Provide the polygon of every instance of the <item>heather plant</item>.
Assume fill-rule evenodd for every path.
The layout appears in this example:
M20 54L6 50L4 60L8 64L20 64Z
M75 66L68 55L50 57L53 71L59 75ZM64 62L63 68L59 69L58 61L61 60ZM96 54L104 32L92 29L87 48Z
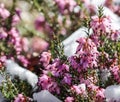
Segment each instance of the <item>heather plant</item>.
M37 0L33 0L29 1L28 0L24 1L12 0L10 3L12 4L8 6L9 11L3 6L5 6L2 2L1 5L1 11L0 9L1 17L1 42L0 46L1 50L1 60L5 60L7 56L9 58L13 56L17 57L18 62L23 66L26 67L28 66L29 62L36 53L37 51L37 56L44 50L48 49L49 45L48 42L53 38L53 34L61 35L60 36L62 40L63 40L82 25L81 21L82 19L90 14L84 7L84 3L82 1L68 0L64 1L56 0L51 0L48 2L45 0L41 1ZM20 5L25 4L26 8L25 10L22 8L25 8ZM27 15L27 13L29 17L24 17L24 15ZM78 19L80 20L78 22L77 18ZM29 14L31 13L32 15ZM45 40L42 39L44 38Z
M37 1L32 3L34 4L35 2L36 6L36 7L41 13L35 21L35 28L40 31L42 32L51 38L51 36L53 33L61 36L62 38L63 39L68 36L73 32L79 28L81 25L82 27L82 21L83 19L81 18L85 18L85 17L95 13L95 12L90 11L90 13L87 7L86 9L85 4L82 0L51 0L50 1L48 1L52 3L47 3L49 2L45 0L40 2L37 0L35 0ZM49 9L49 14L48 12ZM53 7L54 5L54 9ZM44 8L45 7L47 8ZM80 20L77 20L78 19Z
M0 20L1 24L0 29L0 68L3 67L9 67L20 68L19 70L15 69L13 70L17 72L18 71L22 72L24 69L24 75L12 76L7 74L4 70L1 74L5 79L0 86L0 90L4 97L11 101L18 102L30 102L34 101L33 94L42 90L47 90L61 100L65 102L103 102L108 100L108 102L115 101L117 100L119 102L120 100L119 98L115 99L111 97L108 99L108 93L107 89L112 85L116 85L115 88L119 86L120 82L120 29L116 29L113 24L110 16L105 16L103 12L104 10L103 6L98 7L98 14L94 16L95 12L94 7L84 0L40 0L31 0L31 2L27 1L30 6L28 11L34 12L39 11L39 17L34 19L34 23L30 25L35 27L33 30L30 26L26 27L20 9L16 8L17 2L19 3L21 1L13 0L13 4L9 10L5 8L4 4L0 4ZM82 37L77 39L76 41L78 44L75 54L69 57L65 56L64 51L64 47L62 43L61 43L63 39L83 25L89 29L86 31L87 37ZM33 77L37 79L37 87L32 87L35 85L31 85L32 81L36 80L32 80L32 76L29 76L30 72ZM4 63L7 59L11 59L12 65L5 66ZM32 38L31 45L27 42ZM45 40L41 39L45 37ZM19 63L19 65L15 63ZM25 76L26 78L22 78ZM47 40L48 42L44 41Z
M1 24L0 29L0 37L1 35L0 40L0 62L4 62L6 58L16 57L17 54L18 56L21 52L22 51L20 41L20 37L18 29L15 27L19 21L20 20L19 15L17 12L16 8L15 10L15 7L14 3L10 11L7 10L4 6L4 4L0 4L0 12L1 10L0 17Z
M98 9L98 15L96 16L91 17L91 19L89 23L89 29L92 29L92 33L90 36L89 33L87 38L79 38L77 41L79 45L78 46L75 55L72 56L67 59L69 61L62 61L61 57L58 57L62 55L63 54L61 54L54 59L50 59L53 61L49 61L50 63L46 66L45 66L43 70L43 74L41 74L39 78L38 85L41 89L46 89L58 97L62 100L66 102L86 102L84 101L91 102L104 102L106 99L105 95L105 91L106 87L107 87L114 84L119 84L119 64L120 58L119 60L120 54L120 44L119 39L120 35L120 31L115 29L112 27L112 23L110 19L110 17L104 16L103 12L103 8L101 5ZM59 44L55 45L58 49L55 49L54 53L55 52L59 51Z

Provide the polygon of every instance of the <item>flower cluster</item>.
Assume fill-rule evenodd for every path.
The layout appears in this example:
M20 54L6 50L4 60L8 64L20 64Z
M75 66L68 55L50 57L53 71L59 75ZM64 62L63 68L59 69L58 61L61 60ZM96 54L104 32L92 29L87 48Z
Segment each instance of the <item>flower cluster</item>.
M118 41L120 36L119 37L120 33L119 30L115 29L113 24L112 23L112 22L109 16L105 16L101 17L101 18L97 16L93 16L92 19L91 23L90 24L93 31L93 34L90 36L91 40L92 38L94 42L97 46L101 46L98 44L103 44L104 40L109 38L110 39L114 41ZM100 39L101 38L103 39Z
M114 66L111 68L111 72L113 76L113 78L114 78L116 82L120 83L120 81L119 70L119 66Z
M44 53L45 54L49 55L49 56L46 56L47 60L42 60L43 58L40 59L40 62L41 60L45 69L43 69L43 74L39 77L38 86L41 86L42 89L46 89L49 90L49 91L54 93L55 92L58 94L60 94L60 91L59 84L63 83L61 84L66 84L71 85L71 77L72 77L70 73L69 75L69 66L66 64L61 64L63 63L59 60L61 59L56 59L50 63L50 60L49 57L50 59L50 54L46 52L43 52L42 55L42 57ZM63 79L60 81L60 83L55 82L60 80L59 79L59 78Z
M0 35L0 40L1 40L0 42L1 46L0 51L1 49L0 59L1 59L0 61L3 62L4 62L3 57L5 58L10 57L12 57L16 55L19 55L22 50L21 47L20 39L21 40L18 29L15 27L18 23L20 19L20 17L17 12L17 11L16 9L14 14L11 14L4 6L4 4L0 4L0 14L1 20ZM9 22L9 26L8 24Z
M43 90L48 90L53 93L56 92L54 93L60 94L60 90L56 82L50 77L46 75L42 75L39 79L38 85L42 87Z
M76 55L71 57L70 60L70 62L73 68L80 68L76 70L80 72L82 70L87 70L87 68L92 68L97 67L97 63L98 53L96 45L95 45L93 41L92 43L92 40L88 38L81 38L78 40L77 41L79 44L76 51ZM77 63L77 67L76 65Z
M49 34L53 33L53 30L48 22L46 22L44 15L40 15L35 21L35 27L36 29L45 33L51 33Z
M42 7L40 8L43 10L35 21L35 28L39 31L45 34L51 38L51 34L52 34L56 33L54 34L62 35L64 37L72 33L74 33L72 32L76 30L83 24L77 19L81 19L81 20L90 14L94 12L92 12L92 9L87 8L87 5L85 8L85 2L73 0L51 0L51 4L47 3L47 0L46 0L42 2L41 3ZM47 7L46 8L45 10L43 6ZM51 8L54 6L54 9ZM48 10L50 11L47 11ZM94 13L95 15L95 12Z
M75 0L65 0L63 1L59 0L55 0L55 1L58 6L61 13L73 12L74 8L77 4Z
M39 77L38 86L39 86L43 89L47 89L48 90L52 93L58 95L63 101L68 102L86 101L91 102L91 101L100 102L107 100L107 98L105 95L106 88L114 83L118 84L120 79L119 72L119 48L118 50L119 43L119 39L120 35L119 30L115 29L112 24L110 17L104 16L93 16L90 22L90 27L92 30L92 34L87 37L83 37L78 39L77 42L79 44L74 55L68 58L68 62L62 60L57 58L58 59L50 59L50 57L44 57L43 63L43 67L44 67L42 76ZM53 89L49 86L53 86L54 89ZM110 101L114 100L112 98L111 97ZM109 79L113 81L109 82ZM66 98L61 98L64 96ZM47 60L45 59L47 58L49 59ZM46 65L44 65L45 62ZM42 55L43 57L43 52Z

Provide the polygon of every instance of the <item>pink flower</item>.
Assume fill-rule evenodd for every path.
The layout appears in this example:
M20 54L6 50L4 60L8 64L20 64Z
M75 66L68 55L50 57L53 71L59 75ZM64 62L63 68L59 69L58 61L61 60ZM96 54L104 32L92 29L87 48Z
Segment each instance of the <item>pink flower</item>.
M39 78L38 85L42 87L42 89L48 89L48 85L49 85L51 80L49 76L48 78L48 76L44 74L45 75L43 75L40 77Z
M9 31L9 35L13 37L15 40L18 36L19 38L19 31L14 27L10 29L12 30Z
M64 35L66 35L67 32L65 28L62 28L61 30L61 34Z
M10 28L12 29L8 32L10 40L9 38L8 43L15 45L14 46L14 48L16 52L16 54L21 54L19 53L23 50L22 49L20 41L20 37L19 32L14 26L13 28Z
M114 66L110 68L111 70L112 75L113 74L114 79L118 82L120 82L120 74L119 76L120 71L119 70L119 66Z
M45 21L45 17L42 15L40 15L35 21L35 28L39 31L51 34L53 31L53 30L49 23Z
M111 28L111 21L110 17L104 17L100 18L97 16L93 16L92 19L91 24L90 22L91 27L95 33L96 32L101 33L100 32L101 31L104 33L109 33ZM99 31L99 32L98 32L98 31Z
M27 38L26 37L22 37L20 42L21 44L22 50L26 52L30 51L29 50L29 42Z
M104 95L105 89L101 88L100 88L96 90L96 102L103 102L105 98L105 93Z
M4 55L2 56L0 56L0 62L4 63L6 61L7 57Z
M7 32L5 32L4 28L0 28L0 39L4 39L8 36Z
M17 25L20 21L21 17L21 10L17 8L16 8L15 12L16 11L14 16L13 14L12 21L12 26L13 26Z
M47 50L48 46L49 46L48 42L47 42L41 38L39 37L33 37L31 43L30 48L31 46L31 53L35 52L39 53L45 50Z
M10 16L10 12L6 9L5 10L4 4L0 4L0 16L4 19L8 18Z
M96 97L105 98L104 91L105 93L105 89L101 88L96 91L97 92Z
M54 77L58 77L62 76L66 74L67 75L66 73L70 72L69 71L69 66L66 64L62 64L60 60L61 59L56 59L51 63L53 64L49 64L46 68L45 66L45 70L43 72L44 74L48 74L50 72Z
M28 59L24 56L22 55L18 55L17 57L21 63L22 63L24 67L27 67L29 63Z
M67 73L66 72L62 81L64 81L62 82L69 84L67 85L71 85L72 77L72 75Z
M41 55L40 62L42 62L43 66L46 67L47 67L48 63L49 64L51 57L51 53L47 52L43 52Z
M50 64L46 66L45 70L43 70L44 75L45 74L48 74L50 72L53 76L57 75L57 70L55 62L54 64Z
M20 41L21 40L20 37L18 29L17 29L15 27L11 28L11 29L8 33L10 37L10 41L8 41L14 45L14 49L15 49L17 54L21 54L19 53L23 50L22 49Z
M24 102L25 100L24 96L22 94L18 94L17 98L16 96L14 102Z
M89 83L91 84L88 84L88 88L92 91L96 91L99 87L93 84L93 83Z
M115 30L117 31L112 32L111 37L112 40L114 41L118 41L120 37L120 31L119 30Z
M73 102L74 100L74 98L72 97L67 97L65 100L65 102Z
M82 70L87 70L87 68L92 68L97 67L97 62L98 54L99 54L97 50L97 48L95 44L91 39L87 38L81 38L78 40L77 41L79 44L76 51L76 55L71 57L70 60L70 62L73 67L73 68L77 68L77 71L80 72Z
M69 59L71 66L73 66L74 69L77 69L79 66L79 61L76 61L80 59L76 57L78 56L71 56Z
M100 37L100 35L99 37L97 33L93 33L95 34L90 35L90 37L94 43L95 43L97 47L100 46L100 39L99 41Z
M72 12L77 3L76 2L75 0L54 0L58 6L60 11L60 12L64 14L65 12L66 9L67 11L68 12Z
M120 16L120 7L118 2L118 5L114 5L114 6L113 9L114 7L113 11L119 16Z
M14 26L19 23L20 19L21 18L17 15L14 15L12 21L12 26Z
M71 90L77 93L77 94L81 94L82 92L82 90L78 87L80 86L74 85L71 87Z
M51 92L57 92L55 93L60 94L60 90L57 83L50 77L44 74L40 77L39 76L38 86L42 86L40 87L45 90L45 89Z
M67 0L67 3L68 1L70 8L69 6L69 10L71 13L76 5L76 1L74 0Z
M35 28L38 30L43 30L44 28L43 27L45 23L45 17L42 15L40 15L35 21Z

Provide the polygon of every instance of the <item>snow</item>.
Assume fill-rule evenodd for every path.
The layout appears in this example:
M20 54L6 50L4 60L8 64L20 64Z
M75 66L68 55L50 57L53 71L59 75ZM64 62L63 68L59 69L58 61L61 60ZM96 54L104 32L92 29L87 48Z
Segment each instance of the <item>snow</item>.
M38 81L38 79L37 75L28 70L24 68L23 68L17 64L17 63L11 60L6 60L5 64L6 68L6 72L12 75L12 77L17 76L22 80L26 80L33 88L35 87Z
M113 101L118 102L120 102L120 85L110 85L112 86L108 86L105 90L105 94L106 100L108 102L115 102Z
M63 102L57 98L48 91L46 90L42 90L41 92L35 93L33 95L33 99L38 102Z
M78 46L78 43L76 41L78 38L83 37L87 37L87 35L85 31L87 31L87 28L83 27L81 28L80 28L72 34L66 39L62 42L64 46L64 51L65 55L69 57L70 56L74 54L75 54L77 46Z

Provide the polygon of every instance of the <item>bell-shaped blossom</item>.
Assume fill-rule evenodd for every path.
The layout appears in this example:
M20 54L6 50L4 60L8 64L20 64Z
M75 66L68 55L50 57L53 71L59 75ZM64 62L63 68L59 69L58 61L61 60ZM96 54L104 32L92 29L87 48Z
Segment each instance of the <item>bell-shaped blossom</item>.
M65 102L74 102L74 98L72 97L67 97L65 100Z
M40 77L39 76L38 85L39 87L40 85L43 90L47 90L51 92L57 92L55 93L60 94L60 90L56 82L50 77L44 74Z
M17 98L16 96L14 102L25 102L25 98L22 94L18 94Z
M4 19L8 18L10 16L10 12L6 9L5 10L4 4L0 4L0 16Z
M51 57L51 53L47 52L43 52L41 55L40 61L43 65L44 67L48 67L47 66L50 62Z
M6 31L5 32L4 28L0 28L0 39L5 39L8 35Z
M69 85L71 85L72 79L72 75L67 73L66 72L62 81L64 82L62 83L65 83Z

